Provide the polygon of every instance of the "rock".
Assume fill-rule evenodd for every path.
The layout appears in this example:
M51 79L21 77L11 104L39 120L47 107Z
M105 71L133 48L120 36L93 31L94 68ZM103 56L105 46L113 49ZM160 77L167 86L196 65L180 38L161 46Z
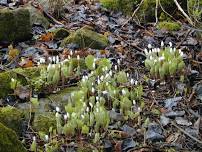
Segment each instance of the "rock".
M31 33L30 14L28 10L29 9L19 8L15 10L11 10L7 8L3 8L5 9L0 9L0 42L8 42L19 41L23 41L31 38L32 37Z
M108 38L101 34L97 33L93 31L88 27L84 27L72 33L66 38L63 41L61 45L63 47L69 44L73 43L78 44L80 48L86 48L86 47L94 49L103 49L108 46L109 43Z
M69 34L69 31L64 28L61 28L57 29L53 31L54 35L54 39L57 40L61 40L69 36L70 32Z
M52 129L56 129L56 121L55 114L53 113L47 113L45 114L37 114L34 119L33 124L33 128L37 131L42 131L47 134L49 133L49 128L52 127L54 128Z
M0 98L4 98L5 97L9 94L13 93L13 91L10 87L11 78L14 78L21 82L22 82L23 85L27 85L27 83L26 79L22 76L23 75L27 77L30 78L32 78L39 75L40 69L41 68L36 67L32 67L30 68L18 68L6 71L7 72L1 72L0 75L0 83L1 81L0 88ZM23 74L21 75L19 74Z
M152 141L153 142L157 141L161 141L165 139L165 138L162 134L163 132L160 125L159 125L155 123L151 123L150 125L149 123L148 130L146 132L146 139Z
M6 127L10 128L15 131L18 135L21 135L23 128L22 128L23 126L22 125L24 120L25 120L24 116L25 116L23 112L13 107L9 106L1 108L0 109L0 122L6 126Z
M29 3L23 7L25 8L23 9L27 9L29 11L30 15L30 23L31 25L36 24L42 25L43 27L48 28L50 24L50 23L47 18L45 18L42 12L38 9L34 7Z
M25 152L27 151L22 144L18 139L16 133L12 130L8 128L1 123L0 124L0 151L3 152Z

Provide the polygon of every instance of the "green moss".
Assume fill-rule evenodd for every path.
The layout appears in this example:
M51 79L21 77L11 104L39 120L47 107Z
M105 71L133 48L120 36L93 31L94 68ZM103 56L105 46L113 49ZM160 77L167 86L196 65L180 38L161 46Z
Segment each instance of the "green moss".
M23 112L13 107L9 106L1 108L0 109L0 122L2 123L9 128L10 128L15 131L18 135L21 135L22 129L22 124L24 119L24 115Z
M49 128L52 127L54 128L52 129L56 129L56 119L54 113L48 113L46 114L37 114L34 119L33 126L33 128L37 131L42 131L46 133L50 132L49 131Z
M18 68L10 70L5 72L1 72L0 75L0 98L3 98L9 94L12 94L13 92L14 91L10 88L10 84L11 78L14 78L21 82L22 84L26 85L27 83L27 79L31 79L37 76L39 76L40 72L40 68L38 67L32 67L30 68Z
M117 11L121 11L125 13L126 14L131 14L133 10L133 6L139 1L137 0L123 0L125 1L121 0L100 0L101 4L106 8L111 9Z
M6 127L1 123L0 124L0 151L3 152L25 152L27 151L19 140L18 140L16 135L14 131Z
M180 30L181 26L181 25L175 22L169 22L163 21L165 22L159 22L157 26L158 29L163 29L169 31L176 31Z
M55 41L56 40L60 40L66 38L68 35L69 37L70 32L69 34L69 31L64 28L58 28L60 29L56 29L54 32L53 30L54 36Z
M88 28L85 27L80 29L75 32L71 33L70 36L69 36L65 39L63 41L61 45L62 46L64 46L68 44L73 43L78 44L80 48L84 48L88 47L94 49L103 49L108 46L109 42L107 38L103 35L97 33L93 31Z
M29 12L27 9L21 8L15 10L11 10L7 8L0 10L0 41L6 41L10 42L17 41L21 41L26 40L31 38L31 31L30 16Z

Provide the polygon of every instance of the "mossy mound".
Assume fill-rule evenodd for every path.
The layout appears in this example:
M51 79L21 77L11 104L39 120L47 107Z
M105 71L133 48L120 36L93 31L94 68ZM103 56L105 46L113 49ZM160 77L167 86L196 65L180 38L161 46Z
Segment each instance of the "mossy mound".
M62 46L64 47L65 45L73 43L78 45L81 48L86 48L99 49L103 49L108 46L109 42L106 36L103 35L95 32L88 28L88 27L84 27L72 33L66 38L63 41L61 45Z
M57 29L53 31L54 35L54 39L57 40L61 40L69 36L70 32L69 34L69 31L64 28L61 28Z
M36 67L32 67L30 68L20 68L14 69L4 72L0 73L0 98L3 98L9 94L12 94L13 92L13 91L10 87L11 78L14 78L19 81L26 86L27 82L26 78L31 79L37 76L39 76L40 72L40 68Z
M0 124L0 152L25 152L27 151L22 144L18 139L17 136L14 131L6 127L1 123Z
M165 21L163 22L159 22L157 26L158 29L161 29L169 31L176 31L180 30L181 26L181 25L175 22L169 22Z
M126 14L129 15L130 15L134 12L132 11L137 8L141 1L142 0L123 0L100 0L101 4L106 8L111 9L117 11L121 11ZM138 10L135 17L141 22L154 22L155 20L155 14L156 4L156 0L144 0L144 1ZM172 1L164 0L160 0L161 4L165 11L172 15L177 12L177 8L174 2ZM183 0L179 0L178 2L180 3L183 9L186 9L187 5L187 2ZM159 4L158 7L158 18L162 12L163 12ZM175 9L175 12L174 11Z
M0 9L0 41L12 42L15 41L23 41L31 38L31 29L30 18L30 14L28 10L23 8L20 8L15 10L11 10L7 8L3 8L5 9Z
M56 119L54 113L46 113L44 114L37 114L34 119L33 124L33 128L37 131L41 131L47 134L48 134L50 126L51 127L54 129L56 129Z
M6 127L10 128L15 131L18 135L21 135L22 129L22 124L24 120L24 113L21 111L13 107L9 106L1 108L0 109L0 122L6 126Z
M100 0L101 4L106 8L111 9L117 11L121 11L125 13L126 14L131 14L133 10L134 5L139 1L137 0L123 0L125 1L121 0Z

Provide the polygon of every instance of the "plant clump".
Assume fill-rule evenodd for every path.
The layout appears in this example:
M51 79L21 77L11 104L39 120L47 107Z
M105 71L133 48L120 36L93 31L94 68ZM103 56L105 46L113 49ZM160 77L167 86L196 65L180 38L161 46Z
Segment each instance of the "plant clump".
M120 60L118 60L118 65L112 65L110 60L105 58L96 58L90 55L85 58L85 62L88 72L87 74L83 75L81 80L78 83L79 89L72 92L67 104L62 108L56 106L55 113L55 123L56 129L49 130L49 133L45 132L44 134L39 137L44 141L46 150L51 149L58 148L62 143L54 140L54 137L61 138L59 141L65 142L68 138L68 140L72 139L76 137L88 137L95 144L101 144L101 140L105 137L109 129L109 125L114 121L111 120L109 111L113 111L119 113L124 117L124 121L129 120L136 120L136 118L140 117L140 113L144 106L144 101L142 100L143 90L142 85L137 84L137 82L130 74L123 70L120 70ZM54 75L55 70L51 71L49 66L49 71L47 75L51 74L51 78L46 80L57 85L59 81L52 81L55 74ZM67 78L71 72L69 72L69 67L64 67L61 64L61 72ZM32 149L35 149L36 145L37 145L36 140L33 140ZM44 136L49 135L47 140ZM39 150L43 147L38 146ZM36 130L40 132L41 135L41 130ZM65 63L62 61L63 65Z
M151 45L149 46L149 50L145 49L146 58L145 63L146 68L150 71L150 74L154 77L163 79L169 76L175 76L179 74L183 74L185 66L185 64L183 60L183 53L182 51L172 47L172 43L171 42L169 47L161 48L162 49L158 48L151 49ZM162 45L163 47L163 43L162 41Z

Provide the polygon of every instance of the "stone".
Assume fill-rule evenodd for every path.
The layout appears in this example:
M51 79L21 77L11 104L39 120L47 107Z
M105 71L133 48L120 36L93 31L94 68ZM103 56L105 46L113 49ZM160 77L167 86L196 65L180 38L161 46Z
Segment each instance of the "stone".
M54 35L54 40L61 40L69 36L69 34L70 34L68 30L64 28L59 28L53 31Z
M27 151L20 141L19 141L17 136L15 132L11 129L8 128L1 123L0 124L0 151L3 152L27 152Z
M27 9L29 11L30 15L30 24L32 25L34 24L41 25L45 28L48 28L50 24L50 23L47 18L45 18L42 12L38 9L34 7L29 3L23 7L25 8L23 9Z
M88 27L84 27L80 29L74 32L73 32L66 38L62 41L61 46L63 47L67 45L72 43L74 44L78 44L80 48L86 48L99 49L103 49L109 45L109 42L107 37L101 34L97 33L93 31Z
M23 41L31 38L32 37L31 33L30 14L28 10L29 9L20 8L13 10L7 9L9 8L3 8L5 9L0 9L0 42L8 42L19 41Z
M0 123L4 124L6 127L10 128L15 131L18 135L21 135L22 134L23 126L24 125L22 125L25 118L24 117L24 113L21 111L13 107L9 106L1 108L0 109Z

